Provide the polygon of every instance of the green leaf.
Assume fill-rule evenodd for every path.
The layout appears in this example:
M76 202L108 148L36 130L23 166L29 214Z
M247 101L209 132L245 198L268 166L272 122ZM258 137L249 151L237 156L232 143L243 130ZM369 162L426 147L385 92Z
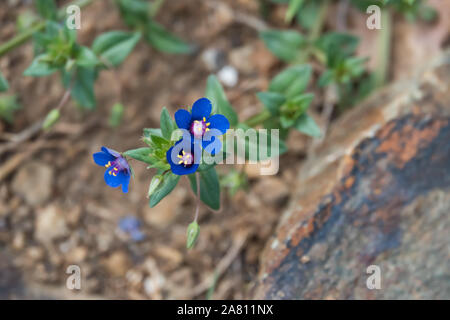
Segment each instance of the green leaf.
M213 107L213 113L220 114L224 115L228 120L230 122L230 126L235 126L238 122L238 118L237 114L233 109L227 98L223 89L219 81L215 75L210 75L207 80L206 91L205 95L212 101Z
M156 135L150 135L150 138L152 142L156 147L160 148L168 146L171 143L163 137Z
M298 55L300 50L306 43L305 39L303 35L296 31L290 30L268 30L260 33L260 35L267 47L273 54L282 60L288 62L293 62Z
M186 245L187 249L191 249L195 244L199 235L200 231L200 228L197 222L196 221L192 221L194 222L190 223L187 229L187 240Z
M270 112L274 116L278 114L279 112L279 108L286 102L286 98L283 95L276 92L260 92L256 94L258 98Z
M298 12L304 1L305 0L290 0L287 12L286 11L285 21L289 23L290 22L291 22L293 18Z
M180 178L181 177L170 172L168 173L167 173L163 176L163 180L151 196L149 201L150 207L154 207L155 206L166 196L175 188Z
M147 41L155 48L163 52L175 54L187 54L192 52L193 50L192 46L189 45L168 31L161 25L153 21L149 20L147 28L146 37Z
M316 46L326 54L327 60L327 67L334 68L346 58L347 58L354 54L358 45L359 41L358 37L349 34L343 33L333 32L329 32L320 37L316 42Z
M220 186L218 177L215 167L205 171L195 173L200 175L200 197L201 201L214 210L218 210L220 207ZM192 190L194 191L194 194L197 194L197 183L196 179L195 174L189 174L188 177L190 181Z
M3 92L8 90L9 89L9 85L7 81L4 77L2 73L1 72L0 70L0 92Z
M93 43L92 48L95 53L100 56L103 61L108 65L117 66L121 64L131 52L136 45L140 41L141 34L137 32L134 33L121 31L112 31L102 34L95 39Z
M145 147L141 148L140 148L129 150L122 154L126 156L149 164L152 164L153 162L150 156L151 152L152 152L151 148Z
M315 137L320 137L321 133L320 129L315 122L313 118L306 114L302 114L295 124L295 128L299 131L310 136Z
M311 74L311 65L296 65L298 66L293 66L286 69L274 77L269 86L269 91L276 92L284 95L288 99L293 97L303 92L306 88L308 84Z
M77 49L76 58L76 65L88 68L92 68L98 65L99 61L96 55L92 50L87 47L83 46L79 46Z
M37 77L46 76L51 74L58 70L58 68L53 67L49 64L48 57L46 54L42 54L38 56L33 60L31 65L24 71L24 75L26 76L30 76Z
M141 25L146 24L149 18L150 4L148 1L142 0L116 0L122 18L129 27L136 29L140 27Z
M56 20L57 16L57 8L56 4L54 0L35 0L35 3L36 9L40 16L45 19L52 20Z
M47 115L43 123L42 127L44 130L48 130L58 121L60 116L60 112L59 109L52 109Z
M162 132L160 128L145 128L144 127L143 132L144 137L150 138L151 135L159 136L162 137Z
M13 123L13 115L15 111L21 108L21 107L17 100L17 96L15 95L1 95L0 98L0 117L9 123Z
M99 73L95 70L81 67L77 67L75 71L75 78L71 80L72 73L63 73L63 82L66 88L69 88L72 82L71 90L71 94L72 98L78 102L82 107L89 109L95 108L96 102L94 91L94 83Z
M321 2L319 1L307 1L301 8L301 10L298 10L297 19L300 25L306 30L310 30L313 28L314 24L315 23L318 16L321 4Z
M163 180L163 176L161 175L154 175L152 179L150 185L149 184L148 197L150 198L152 194L156 191L157 188Z
M331 70L325 70L321 75L318 81L319 88L320 87L324 87L328 85L333 81L334 75L333 71Z
M170 141L172 133L176 128L176 126L169 113L167 109L168 108L163 107L160 118L161 132L163 137Z

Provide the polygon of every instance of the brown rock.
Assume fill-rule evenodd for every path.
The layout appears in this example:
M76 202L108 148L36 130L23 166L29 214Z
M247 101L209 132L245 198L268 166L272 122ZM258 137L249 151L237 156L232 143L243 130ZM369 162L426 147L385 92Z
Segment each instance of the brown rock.
M31 206L41 205L47 201L51 195L54 174L53 169L44 163L34 162L29 162L21 168L14 178L12 184L12 188L14 192L22 197Z
M131 263L128 256L126 252L122 251L117 251L113 253L103 261L106 269L112 276L117 277L124 277L131 265Z
M307 160L300 171L298 189L292 197L292 203L281 219L274 238L266 246L262 259L259 284L254 298L286 299L450 299L450 283L444 280L450 277L448 247L450 240L450 166L450 51L433 62L433 67L422 73L419 79L393 85L351 111L331 126L328 137L314 159ZM381 268L381 290L369 290L366 284L369 276L367 269L371 264Z
M36 222L35 229L35 238L39 241L44 243L48 243L57 238L66 235L68 231L64 215L62 210L55 206L51 205L37 212Z

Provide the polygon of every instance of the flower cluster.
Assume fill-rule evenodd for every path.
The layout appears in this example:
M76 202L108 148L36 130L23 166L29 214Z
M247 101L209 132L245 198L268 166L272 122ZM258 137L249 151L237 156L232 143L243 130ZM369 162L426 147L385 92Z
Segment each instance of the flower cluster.
M211 115L212 107L211 101L206 98L200 98L193 104L191 112L183 109L178 110L175 114L175 120L177 125L183 132L183 138L167 151L166 157L173 173L178 175L182 175L194 173L197 169L201 160L201 151L200 147L208 151L213 155L221 150L221 142L217 138L218 136L226 133L230 126L229 122L226 117L220 114Z
M212 109L212 105L210 100L206 98L200 98L193 104L191 112L183 109L178 110L175 114L175 120L177 127L183 131L183 137L166 151L166 160L172 173L179 176L191 174L196 172L201 161L202 155L202 148L213 155L221 150L222 145L220 141L217 137L226 133L230 126L228 119L224 116L220 114L211 115ZM107 185L114 188L122 185L122 190L124 193L128 192L128 187L131 175L131 168L127 160L121 153L105 147L101 147L101 152L94 153L93 157L96 164L107 168L104 175L104 178Z

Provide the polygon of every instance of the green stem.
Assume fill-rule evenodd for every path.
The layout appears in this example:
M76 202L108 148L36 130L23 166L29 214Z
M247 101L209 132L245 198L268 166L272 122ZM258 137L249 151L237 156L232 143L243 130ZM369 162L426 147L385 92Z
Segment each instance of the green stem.
M310 55L313 50L312 45L315 41L315 40L319 38L325 23L328 12L330 1L328 0L322 0L317 17L314 24L310 30L307 38L308 42L308 46L305 50L301 52L296 62L300 64L306 63Z
M18 47L30 39L32 35L36 32L40 31L45 28L46 22L44 21L40 21L29 29L22 32L17 35L5 43L0 46L0 57L12 50ZM95 0L78 0L68 5L76 5L81 8L90 4ZM66 13L67 6L58 11L58 17L64 17Z
M381 21L381 30L379 34L378 41L378 47L377 45L379 51L378 55L379 59L377 65L377 69L375 72L375 83L377 87L381 86L387 81L389 69L389 63L391 51L392 22L391 12L387 9L382 12Z

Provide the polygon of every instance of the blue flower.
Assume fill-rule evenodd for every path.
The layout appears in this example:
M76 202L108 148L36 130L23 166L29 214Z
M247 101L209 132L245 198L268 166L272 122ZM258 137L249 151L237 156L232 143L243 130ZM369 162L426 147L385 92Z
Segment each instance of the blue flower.
M170 166L173 173L177 175L185 175L194 173L198 168L201 160L201 156L202 152L200 146L191 142L193 141L189 138L190 139L182 139L180 140L166 152L166 158Z
M140 230L141 224L141 222L135 217L131 216L127 216L120 219L118 225L120 229L121 230L126 233L135 241L141 241L145 239L145 237L144 233Z
M216 141L216 137L225 133L230 127L229 121L225 116L218 114L211 115L212 107L211 101L206 98L200 98L193 104L191 112L183 109L178 110L175 114L175 119L177 126L181 129L188 130L194 139L194 143L198 143L200 140L204 150L211 143ZM219 147L215 147L213 151L218 152L221 147L220 141L217 139L217 143ZM213 156L214 152L212 152Z
M104 178L107 185L114 188L122 185L122 191L127 194L131 174L131 170L129 165L126 159L118 152L108 148L102 147L100 152L93 154L94 161L97 165L106 167L107 169L104 174Z

